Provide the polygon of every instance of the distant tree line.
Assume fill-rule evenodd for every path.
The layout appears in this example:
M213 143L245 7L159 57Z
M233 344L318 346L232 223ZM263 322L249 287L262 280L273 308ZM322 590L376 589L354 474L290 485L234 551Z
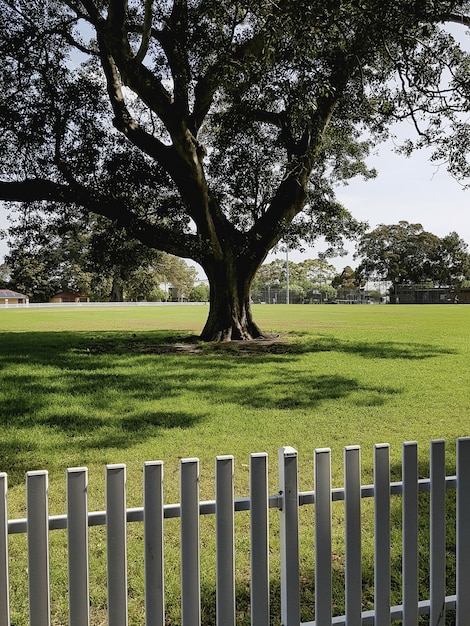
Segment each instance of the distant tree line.
M280 259L276 259L271 262L263 265L259 269L253 282L251 294L254 302L280 303L286 301L287 279L289 278L289 295L291 302L320 301L336 298L336 290L332 287L331 283L336 271L335 267L324 260L318 259L309 259L296 263ZM289 277L287 275L287 268L289 272Z
M92 301L152 300L157 301L175 298L209 300L208 285L197 285L197 270L182 259L166 253L149 248L138 241L128 238L122 229L116 228L111 232L99 217L88 220L75 220L71 229L70 215L66 226L61 218L52 217L46 212L23 210L16 214L8 231L4 236L8 238L9 252L0 268L0 286L12 288L29 296L31 302L46 302L56 293L63 291L74 291L89 296Z
M361 236L356 245L355 258L359 260L357 267L347 266L338 274L335 267L322 259L307 260L297 264L278 259L262 266L257 274L252 287L253 301L286 302L287 266L289 270L289 287L291 302L324 302L339 298L348 299L349 294L364 292L367 285L369 298L377 298L381 295L370 290L371 283L388 283L392 292L396 286L403 285L423 284L433 287L457 286L461 287L470 286L470 256L466 242L454 231L442 238L424 230L422 225L401 221L397 224L388 225L382 224Z
M97 217L88 222L76 221L71 231L69 215L66 229L56 217L50 219L46 213L23 211L17 215L8 232L10 251L0 269L0 286L9 286L30 296L32 301L46 301L57 291L73 290L89 295L92 300L167 300L170 296L170 286L185 300L208 301L210 297L208 284L197 284L197 271L182 259L147 247L136 240L131 240L118 227L111 233ZM398 285L425 284L429 286L470 286L470 257L467 244L455 231L442 238L424 230L421 225L401 221L391 225L382 224L361 236L357 242L355 256L360 261L355 269L348 265L340 272L324 258L308 259L297 263L278 258L261 266L252 284L251 297L253 302L279 303L290 302L330 302L336 299L348 299L353 294L364 293L367 285L368 297L378 299L381 295L370 290L371 283L389 283L391 291Z

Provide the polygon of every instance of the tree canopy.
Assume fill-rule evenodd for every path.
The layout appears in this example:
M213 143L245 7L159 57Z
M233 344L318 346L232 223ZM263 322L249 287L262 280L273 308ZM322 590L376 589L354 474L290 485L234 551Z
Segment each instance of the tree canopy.
M371 142L385 138L390 123L411 116L423 142L440 142L438 150L455 156L456 137L464 137L466 127L458 113L468 109L468 57L444 28L448 21L469 24L469 2L408 0L385 3L381 0L243 0L36 0L0 0L0 201L25 203L43 213L68 210L86 217L94 213L110 220L109 232L120 231L150 247L197 261L207 273L211 289L209 316L201 337L205 339L251 338L263 335L251 316L250 283L270 250L282 239L290 246L322 236L333 246L344 236L355 236L361 227L335 199L333 186L356 175L373 176L364 163Z
M389 225L381 224L376 228L362 236L356 247L356 257L362 257L356 273L366 279L374 278L389 281L395 284L431 283L437 286L458 285L470 277L470 257L467 244L454 232L442 238L424 230L421 224L412 224L402 221L397 224Z

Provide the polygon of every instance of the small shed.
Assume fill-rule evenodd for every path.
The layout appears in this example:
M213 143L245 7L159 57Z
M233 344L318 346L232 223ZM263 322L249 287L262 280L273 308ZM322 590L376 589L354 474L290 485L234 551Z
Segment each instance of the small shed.
M7 305L12 304L10 305L17 304L28 304L29 300L28 296L14 291L9 289L0 289L0 304Z
M55 294L50 300L49 303L80 303L85 302L85 303L90 301L89 297L78 292L70 291L66 291Z

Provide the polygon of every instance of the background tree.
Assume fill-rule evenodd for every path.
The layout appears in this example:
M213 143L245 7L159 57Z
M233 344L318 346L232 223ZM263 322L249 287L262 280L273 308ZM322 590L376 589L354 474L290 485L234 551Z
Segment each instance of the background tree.
M196 276L196 269L187 265L183 260L147 247L137 240L130 239L122 229L110 230L108 225L100 218L85 220L59 214L45 212L41 206L30 206L17 212L13 225L9 229L9 253L6 258L11 282L16 288L28 294L32 301L48 301L55 292L72 290L89 295L92 300L111 300L115 301L147 299L168 299L168 284L174 285L180 292L188 293L194 284ZM167 287L160 291L161 284Z
M264 263L258 270L252 282L251 289L251 299L256 302L265 302L272 303L275 296L281 289L285 289L286 285L286 276L287 274L286 261L281 259L275 259L269 263ZM289 267L292 268L292 262L289 260Z
M191 289L189 299L192 302L208 302L210 295L209 286L205 284L201 283L201 284L197 285Z
M105 220L98 219L91 230L88 251L88 265L93 268L95 275L101 283L105 281L110 287L110 294L108 298L112 301L122 302L125 298L125 293L127 289L130 299L141 299L159 285L154 267L160 260L162 253L154 249L149 248L136 239L129 237L124 229L117 225L111 230Z
M432 274L430 278L436 286L462 286L465 281L470 279L470 256L467 243L455 232L451 232L440 240L432 262Z
M331 284L333 278L336 272L335 267L323 259L318 258L316 259L307 259L297 264L293 271L293 275L295 279L303 288L305 292L305 297L309 300L318 300L323 301L336 298L336 290Z
M5 262L4 262L0 264L0 284L3 288L4 287L8 286L10 282L10 270L8 266Z
M453 285L460 284L464 278L468 276L470 258L467 252L467 244L455 233L451 233L442 239L431 233L425 231L420 224L410 224L404 220L395 225L380 225L375 229L361 237L356 247L356 256L362 259L356 272L366 280L374 278L392 282L395 285L402 284L416 284L429 282L436 285Z
M163 253L155 269L162 280L163 278L170 283L172 288L176 291L176 297L180 300L188 300L191 292L195 285L197 278L197 272L195 268L186 264L184 260L174 256Z
M358 290L365 285L365 281L361 277L359 273L350 266L346 266L341 273L334 276L331 283L333 287L337 289L339 298L348 299L350 298L351 293L360 291Z
M301 302L314 299L314 291L322 295L322 299L330 299L335 297L336 291L331 285L331 280L336 270L333 266L323 259L308 259L298 263L288 260L289 272L289 290L292 297L290 302ZM276 258L272 262L263 264L259 269L252 284L252 298L255 302L264 301L269 303L286 301L287 277L287 260Z
M387 125L408 115L425 125L431 142L443 116L454 122L458 112L468 108L467 57L440 25L449 20L466 24L468 3L455 1L415 2L287 0L276 2L209 0L190 2L183 0L37 0L0 0L0 130L0 199L9 202L47 201L49 210L68 210L85 216L94 213L112 220L111 231L124 229L128 237L177 256L195 259L207 273L211 289L209 316L201 336L205 339L251 338L262 334L251 315L250 284L271 248L282 239L291 247L322 235L332 244L357 233L358 225L334 198L333 185L356 175L371 176L363 162L370 146L361 139L366 131L375 139L385 138Z
M29 295L32 301L48 301L53 294L66 289L89 294L91 277L86 267L86 255L85 250L88 239L87 233L75 222L69 222L61 234L61 219L39 213L30 207L26 207L18 212L15 220L9 231L10 243L9 254L4 258L10 270L10 282L16 289Z

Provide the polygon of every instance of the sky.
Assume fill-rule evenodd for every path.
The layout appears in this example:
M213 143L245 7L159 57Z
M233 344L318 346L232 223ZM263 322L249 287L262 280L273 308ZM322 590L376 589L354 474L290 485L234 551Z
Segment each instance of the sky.
M361 178L353 179L348 185L337 189L337 197L356 219L367 222L371 230L379 224L395 224L402 220L421 224L425 230L441 237L455 231L470 246L470 189L466 189L449 174L443 164L439 166L430 161L431 152L422 150L414 153L409 158L394 152L394 145L391 141L380 146L375 155L368 159L369 166L375 167L378 172L377 178L365 181ZM355 247L354 242L346 243L346 248L351 252L347 256L331 259L331 263L341 270L347 265L357 265L352 256ZM291 251L289 257L295 262L308 258L315 258L322 249L322 244L303 253ZM269 260L280 255L270 255Z

